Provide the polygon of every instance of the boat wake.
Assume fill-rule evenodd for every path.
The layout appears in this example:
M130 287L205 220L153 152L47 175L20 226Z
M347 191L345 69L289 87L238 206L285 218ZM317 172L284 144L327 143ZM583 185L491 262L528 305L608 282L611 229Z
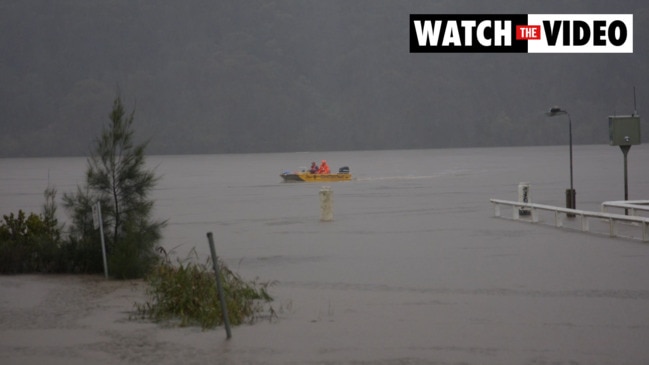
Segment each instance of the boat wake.
M394 180L409 180L426 179L430 179L437 178L445 176L456 176L468 174L470 170L464 169L456 169L452 170L449 170L430 175L412 175L394 176L372 177L357 177L352 180L359 181L371 181Z

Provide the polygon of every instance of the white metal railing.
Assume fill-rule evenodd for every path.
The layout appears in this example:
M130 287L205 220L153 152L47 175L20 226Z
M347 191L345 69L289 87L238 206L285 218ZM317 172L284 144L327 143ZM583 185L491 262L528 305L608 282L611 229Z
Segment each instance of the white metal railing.
M649 217L645 217L629 215L616 214L605 212L596 212L579 210L546 205L531 203L526 203L496 199L490 199L490 202L494 204L494 213L496 217L501 217L500 206L510 206L512 209L512 219L516 220L520 219L521 212L529 212L531 218L531 222L535 223L539 222L539 211L547 211L554 212L554 225L557 227L563 227L563 218L569 215L580 218L580 226L582 231L589 232L590 228L589 219L592 218L607 221L609 225L609 233L611 237L618 237L617 223L622 222L640 225L642 233L642 240L646 242L649 241Z
M638 212L641 211L649 212L649 200L635 200L631 201L606 201L601 204L601 212L607 212L608 208L616 208L623 209L631 215L634 216L639 216Z

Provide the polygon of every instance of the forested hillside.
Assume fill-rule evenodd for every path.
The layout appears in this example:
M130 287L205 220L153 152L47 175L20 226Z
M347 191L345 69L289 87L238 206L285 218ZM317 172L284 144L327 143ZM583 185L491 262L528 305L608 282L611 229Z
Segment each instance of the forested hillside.
M0 156L39 156L84 155L107 119L115 96L119 94L130 109L135 107L135 128L140 139L151 139L148 152L161 154L424 148L476 146L567 144L566 117L548 118L543 113L552 105L561 105L571 113L575 143L607 143L607 115L633 113L633 89L635 85L639 112L649 110L649 4L645 1L487 1L332 1L119 1L111 0L57 1L3 0L0 9ZM634 13L634 54L409 54L409 15L415 13ZM649 129L643 119L644 140L649 142Z

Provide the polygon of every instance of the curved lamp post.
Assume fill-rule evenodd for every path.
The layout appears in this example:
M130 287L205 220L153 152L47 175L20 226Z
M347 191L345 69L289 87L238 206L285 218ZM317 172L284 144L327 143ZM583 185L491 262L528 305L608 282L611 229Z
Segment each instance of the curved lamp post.
M572 134L571 119L570 115L567 110L562 109L557 106L553 106L546 114L547 116L552 117L560 115L567 115L569 120L569 140L570 162L570 189L566 189L566 207L572 209L576 209L576 192L573 185L573 163L572 140ZM569 217L574 217L574 214L568 214Z

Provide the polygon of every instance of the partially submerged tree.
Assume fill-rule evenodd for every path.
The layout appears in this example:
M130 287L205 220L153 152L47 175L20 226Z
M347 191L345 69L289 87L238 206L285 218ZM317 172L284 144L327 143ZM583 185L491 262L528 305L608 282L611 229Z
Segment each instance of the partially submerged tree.
M153 220L152 213L154 202L149 198L149 194L159 179L152 170L147 170L145 166L145 150L147 143L135 144L133 140L134 131L132 127L134 118L134 111L127 115L120 97L116 97L110 116L110 123L95 142L95 146L88 161L85 189L79 187L74 195L64 194L65 207L72 213L73 222L70 233L72 238L82 243L89 241L97 242L98 235L92 228L92 205L101 202L102 214L107 250L109 254L109 270L111 275L120 278L142 277L149 270L155 259L154 247L161 237L161 230L166 222Z

